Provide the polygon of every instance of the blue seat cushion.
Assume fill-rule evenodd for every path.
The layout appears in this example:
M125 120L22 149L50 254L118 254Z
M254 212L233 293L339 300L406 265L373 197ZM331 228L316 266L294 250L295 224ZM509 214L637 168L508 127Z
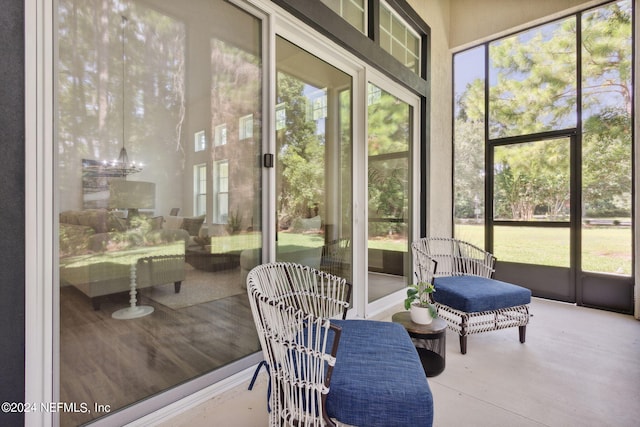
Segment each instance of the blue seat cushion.
M531 302L531 291L524 287L488 278L473 276L448 276L435 278L434 283L437 292L432 294L435 301L463 312L479 312L495 310L527 304Z
M331 323L341 327L342 331L326 404L327 413L341 422L357 426L378 427L409 426L431 426L433 422L433 398L419 356L405 328L397 323L363 320L331 320Z

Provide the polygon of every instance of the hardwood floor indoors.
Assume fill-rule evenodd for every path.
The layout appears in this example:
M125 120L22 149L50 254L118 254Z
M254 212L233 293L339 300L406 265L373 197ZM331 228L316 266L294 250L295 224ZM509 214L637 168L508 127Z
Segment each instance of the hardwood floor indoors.
M152 315L132 320L116 320L111 317L112 313L128 304L129 296L125 293L111 295L102 299L99 311L94 311L88 298L72 286L61 287L60 304L60 400L64 402L94 402L118 408L193 378L259 350L259 344L245 290L232 296L174 309L139 294L141 303L155 307ZM91 420L92 414L64 413L61 418L61 426L73 426ZM180 292L190 293L188 275ZM211 284L215 287L215 278L212 274Z

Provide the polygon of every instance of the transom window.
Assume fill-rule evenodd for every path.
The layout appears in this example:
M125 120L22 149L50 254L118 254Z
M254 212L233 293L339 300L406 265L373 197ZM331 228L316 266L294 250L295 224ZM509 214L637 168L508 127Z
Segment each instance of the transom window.
M418 75L420 71L420 46L421 44L419 35L384 2L380 2L380 46Z
M383 0L320 0L326 6L375 43L414 73L420 76L422 56L422 35L426 35L423 27L410 25L405 18L404 11L397 3L392 6Z
M365 0L321 0L321 1L344 19L350 24L364 34L366 33L367 6Z

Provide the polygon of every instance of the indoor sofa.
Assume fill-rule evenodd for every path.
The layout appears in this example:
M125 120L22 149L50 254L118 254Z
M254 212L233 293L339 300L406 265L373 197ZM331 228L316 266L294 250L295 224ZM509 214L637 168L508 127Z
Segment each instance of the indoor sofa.
M104 209L66 211L60 214L60 286L73 286L91 298L94 308L99 310L101 296L129 291L133 280L137 289L174 282L175 292L180 292L180 286L185 277L185 247L189 239L189 234L185 229L167 230L162 228L162 218L139 217L129 222Z

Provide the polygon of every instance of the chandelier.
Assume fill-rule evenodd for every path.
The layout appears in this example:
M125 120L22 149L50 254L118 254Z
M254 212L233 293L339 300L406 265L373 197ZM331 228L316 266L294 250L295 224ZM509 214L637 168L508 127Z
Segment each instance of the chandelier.
M111 177L122 177L142 171L143 165L130 160L125 145L125 122L126 118L125 109L125 84L127 80L126 59L127 59L125 50L126 42L126 27L128 22L128 18L122 14L122 38L122 104L122 146L118 158L111 161L104 160L93 165L87 167L96 170L87 172L93 172L97 175Z

